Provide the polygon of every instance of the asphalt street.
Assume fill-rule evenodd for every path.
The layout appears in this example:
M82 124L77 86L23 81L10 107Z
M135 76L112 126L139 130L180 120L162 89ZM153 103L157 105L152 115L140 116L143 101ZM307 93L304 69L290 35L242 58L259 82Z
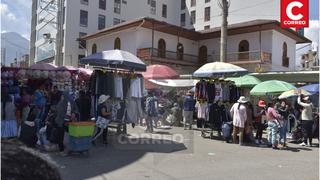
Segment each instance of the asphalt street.
M199 131L191 130L183 130L182 128L164 129L157 129L155 134L145 134L141 127L127 129L130 136L126 137L121 137L114 135L109 137L109 143L107 147L98 142L96 146L90 149L89 154L75 154L70 156L64 157L56 153L48 153L57 164L64 180L80 180L84 179L97 180L126 180L124 179L137 180L149 179L156 180L183 180L192 179L203 180L207 179L230 180L274 180L319 180L319 152L318 141L315 139L317 147L301 147L296 144L289 143L289 148L278 150L273 150L264 146L259 147L255 146L240 146L236 144L228 144L221 140L205 138L201 137Z

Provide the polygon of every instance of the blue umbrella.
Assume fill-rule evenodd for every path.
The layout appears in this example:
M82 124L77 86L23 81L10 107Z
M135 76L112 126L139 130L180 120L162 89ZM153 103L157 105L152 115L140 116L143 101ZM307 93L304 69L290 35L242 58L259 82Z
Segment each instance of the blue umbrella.
M313 94L319 94L319 88L320 84L312 84L304 86L303 86L298 89L303 89Z

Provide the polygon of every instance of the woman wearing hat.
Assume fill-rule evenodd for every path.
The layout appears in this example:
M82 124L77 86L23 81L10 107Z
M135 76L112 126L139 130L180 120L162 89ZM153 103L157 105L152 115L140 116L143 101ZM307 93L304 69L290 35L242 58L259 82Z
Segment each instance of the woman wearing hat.
M264 122L266 119L266 106L265 101L261 100L258 103L255 116L256 120L257 127L257 131L256 134L255 139L257 139L257 143L261 144L262 140L263 131L264 127Z
M103 138L103 143L106 144L107 144L107 136L108 130L107 126L110 120L111 113L109 112L108 111L107 104L107 100L111 97L108 95L102 95L99 97L98 104L98 108L97 106L98 113L97 111L98 117L96 123L96 125L98 129L94 136L93 135L93 139L92 143L95 144L95 140L102 134Z
M312 110L313 106L311 102L310 101L308 96L304 97L301 102L301 95L300 95L297 100L298 104L302 106L303 108L302 112L301 113L302 132L303 134L303 142L299 145L304 146L306 146L308 142L309 143L308 146L312 146L312 134L313 118L313 114ZM309 142L308 140L309 138Z
M233 143L237 143L237 135L239 132L239 144L242 145L243 145L244 132L245 123L247 118L246 106L245 104L249 101L243 96L241 96L238 101L238 102L234 104L231 108L230 113L233 118Z

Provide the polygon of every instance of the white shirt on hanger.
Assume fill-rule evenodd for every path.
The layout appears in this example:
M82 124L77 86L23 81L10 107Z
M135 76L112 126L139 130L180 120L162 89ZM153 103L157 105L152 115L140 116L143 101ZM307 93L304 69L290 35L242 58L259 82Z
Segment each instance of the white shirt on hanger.
M117 98L121 98L119 99L123 100L123 86L122 77L118 76L115 76L114 79L114 87L115 97Z

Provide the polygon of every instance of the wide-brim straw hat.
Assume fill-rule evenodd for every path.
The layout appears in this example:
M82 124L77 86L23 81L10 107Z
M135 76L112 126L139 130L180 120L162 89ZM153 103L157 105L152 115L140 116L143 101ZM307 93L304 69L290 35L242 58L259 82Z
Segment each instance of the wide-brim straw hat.
M244 103L248 102L248 99L246 97L242 96L238 99L238 103Z
M102 95L99 97L98 104L101 104L107 101L110 97L109 95Z

